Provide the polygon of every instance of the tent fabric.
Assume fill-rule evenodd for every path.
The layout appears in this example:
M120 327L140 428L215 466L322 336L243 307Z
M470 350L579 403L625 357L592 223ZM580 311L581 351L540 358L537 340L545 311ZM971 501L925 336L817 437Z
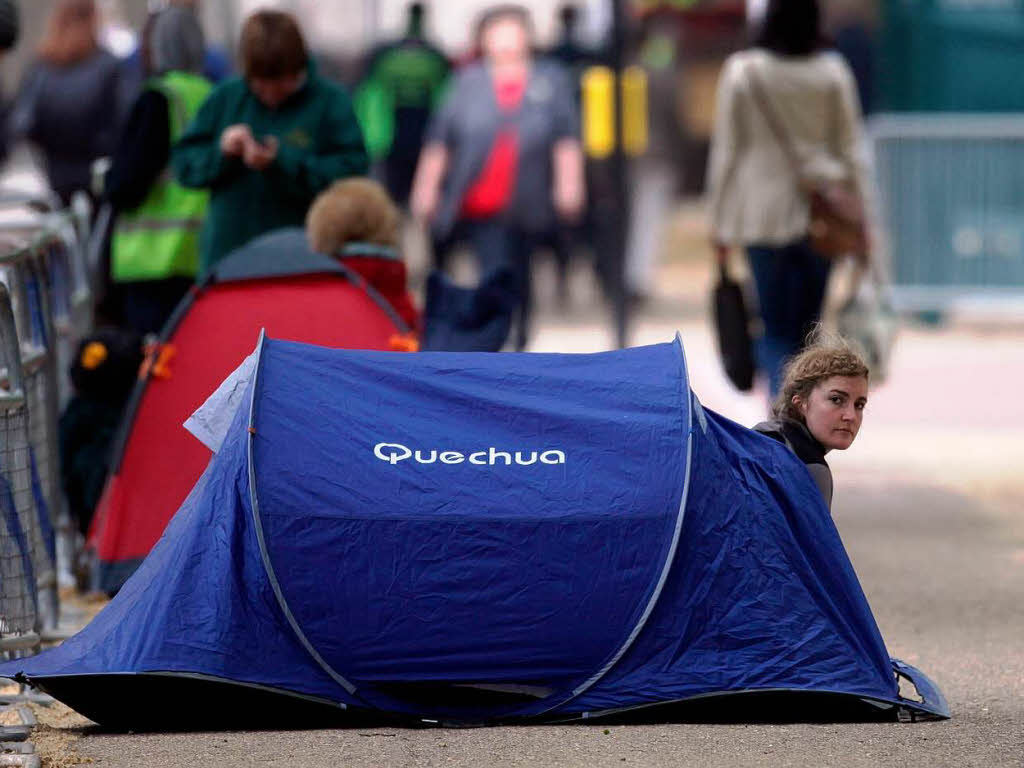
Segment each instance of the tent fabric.
M183 426L213 453L219 451L224 439L229 432L235 413L248 396L250 384L257 360L257 353L254 351L232 372L210 396L185 422Z
M304 228L289 227L273 231L255 238L216 264L212 269L209 280L219 282L236 282L253 279L265 279L277 276L343 274L344 270L335 259L311 250Z
M214 266L209 280L218 282L251 280L279 276L336 274L344 277L367 292L376 303L389 315L402 334L416 328L419 323L418 313L407 290L407 271L403 260L394 248L358 241L348 242L339 253L331 255L320 254L311 249L305 229L295 227L276 230L254 239Z
M244 249L217 264L210 281L183 300L160 341L167 362L162 373L152 370L138 385L122 426L112 466L90 532L90 543L99 556L100 589L115 593L150 550L209 462L209 451L180 425L252 350L253 342L263 327L283 338L341 348L387 350L394 336L406 330L398 326L389 308L373 298L361 282L350 280L337 261L308 252L283 250L280 236L270 234L261 240L277 243L275 263L265 242L251 246L257 255Z
M895 672L912 677L917 670L893 666L830 515L805 467L785 447L703 408L690 390L680 342L591 355L431 353L413 355L328 349L284 341L262 341L240 402L218 452L143 565L91 625L56 649L0 666L0 675L18 675L59 695L63 679L155 674L225 680L323 700L331 706L449 722L487 723L532 718L573 718L712 695L785 690L836 694L943 717L949 712L934 686L924 703L900 698ZM492 699L459 697L466 691L494 693Z

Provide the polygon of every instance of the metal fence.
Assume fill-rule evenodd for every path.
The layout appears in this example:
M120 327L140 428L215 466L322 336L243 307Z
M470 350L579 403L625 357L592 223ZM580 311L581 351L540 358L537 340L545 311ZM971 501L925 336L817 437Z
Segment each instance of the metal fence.
M949 310L968 305L988 309L1024 309L1024 115L881 115L870 123L879 198L879 213L888 239L894 302L904 310Z
M84 261L82 215L66 212L35 214L0 221L0 379L0 516L4 517L0 526L0 653L25 652L38 646L40 635L56 626L58 619L58 572L61 558L68 572L75 548L75 533L63 499L59 461L58 415L71 390L65 378L80 334L89 328L88 272Z
M39 644L38 625L36 563L38 527L35 506L31 494L28 430L28 407L21 367L19 346L9 293L4 285L0 285L0 349L6 384L0 392L0 510L3 516L3 526L0 530L0 646L4 653L34 649Z

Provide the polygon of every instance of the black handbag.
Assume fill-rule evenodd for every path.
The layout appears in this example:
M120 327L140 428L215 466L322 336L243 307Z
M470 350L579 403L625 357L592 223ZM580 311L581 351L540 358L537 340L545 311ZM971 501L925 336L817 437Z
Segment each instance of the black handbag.
M742 288L739 284L729 276L726 267L723 263L720 267L719 279L713 290L714 319L718 344L723 366L729 379L738 390L745 392L752 389L756 367L754 359L753 344L749 326L749 316Z

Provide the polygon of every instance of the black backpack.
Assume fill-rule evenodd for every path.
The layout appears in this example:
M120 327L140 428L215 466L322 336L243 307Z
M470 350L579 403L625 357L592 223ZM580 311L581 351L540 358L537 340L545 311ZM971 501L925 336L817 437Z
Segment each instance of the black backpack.
M143 346L141 337L133 331L110 327L97 329L81 340L74 360L70 369L71 380L78 395L94 400L122 404L127 400L135 384L143 358Z

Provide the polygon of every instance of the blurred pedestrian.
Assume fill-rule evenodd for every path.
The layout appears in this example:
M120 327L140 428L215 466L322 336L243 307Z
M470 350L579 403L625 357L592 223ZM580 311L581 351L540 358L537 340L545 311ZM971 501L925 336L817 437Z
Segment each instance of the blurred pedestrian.
M591 62L593 58L592 52L580 43L578 30L579 26L580 14L578 6L573 3L565 3L558 8L558 19L560 27L556 41L549 51L549 55L564 66L570 75L578 101L580 89L580 77L585 66Z
M243 76L229 80L215 89L172 152L172 166L180 182L186 186L211 190L210 207L201 238L201 273L205 273L215 262L259 234L282 227L301 227L312 200L335 179L367 173L367 159L362 137L349 97L343 89L318 75L295 18L285 13L266 10L254 13L244 23L239 44Z
M0 55L9 52L17 43L20 32L20 16L17 3L13 0L0 0Z
M632 300L643 303L654 293L659 256L665 240L666 225L679 183L680 156L683 145L683 132L678 116L679 76L677 22L673 16L666 19L649 15L643 19L643 30L634 64L646 73L648 91L647 144L642 153L631 159L629 169L630 217L626 248L625 274L626 288Z
M233 73L233 68L230 56L224 46L205 40L201 74L212 83L217 84L230 77ZM193 12L202 27L201 0L169 0L170 7L177 7Z
M451 66L444 54L425 37L425 8L422 2L409 4L406 32L399 40L385 43L371 51L364 75L355 95L356 106L371 157L380 163L380 175L391 197L401 206L407 205L417 160L423 145L424 135L431 114L439 102L448 79Z
M144 61L143 50L145 31L142 33L138 47L121 61L121 100L127 107L122 111L127 114L145 84L146 78L150 76ZM232 67L230 57L223 47L206 41L204 50L201 73L210 83L218 84L232 75ZM183 9L195 14L197 21L202 29L200 0L170 0L167 6Z
M594 52L585 47L579 40L580 9L575 3L565 3L558 9L560 29L556 41L547 54L564 67L568 75L577 109L581 102L581 88L583 73L596 59ZM588 244L592 237L587 216L583 215L578 222L560 221L542 244L550 247L555 260L558 298L565 305L569 300L569 269L573 254L578 245ZM589 200L590 192L587 182L586 158L584 161L584 183L585 195Z
M28 138L42 151L45 172L50 186L66 206L75 191L91 189L91 168L93 161L112 152L118 129L118 61L112 54L100 47L98 40L98 14L94 0L59 0L49 18L44 36L37 50L36 58L25 75L10 118L12 139Z
M16 45L20 32L20 18L17 3L13 0L0 0L0 58ZM9 145L7 121L3 119L0 123L0 162L6 161L9 151ZM8 107L5 96L0 93L0 108L5 114Z
M708 194L711 240L717 259L724 263L731 247L745 247L757 291L763 330L758 352L759 367L768 375L771 395L778 394L784 361L799 351L811 325L820 318L831 262L810 247L809 238L809 183L849 181L862 198L868 191L862 147L862 120L854 79L847 64L838 54L823 50L817 0L770 0L759 36L752 47L732 55L726 62L718 85L717 104L708 174Z
M555 228L557 217L576 219L584 205L582 154L578 137L578 120L572 89L562 67L553 61L534 60L531 54L532 28L528 12L519 5L500 5L484 13L477 24L475 40L483 58L459 71L431 124L414 183L411 200L414 215L432 224L436 254L443 254L455 240L469 240L480 267L480 287L485 290L492 281L504 282L510 272L514 289L505 312L518 314L515 348L524 349L528 338L530 299L530 253L537 239Z
M207 210L208 192L181 187L167 171L172 146L196 114L212 88L208 80L201 75L204 57L204 37L193 12L173 5L154 15L145 27L142 51L148 76L128 118L107 176L104 193L117 215L111 247L111 279L118 284L124 325L142 335L158 332L194 280L199 266L199 232Z

